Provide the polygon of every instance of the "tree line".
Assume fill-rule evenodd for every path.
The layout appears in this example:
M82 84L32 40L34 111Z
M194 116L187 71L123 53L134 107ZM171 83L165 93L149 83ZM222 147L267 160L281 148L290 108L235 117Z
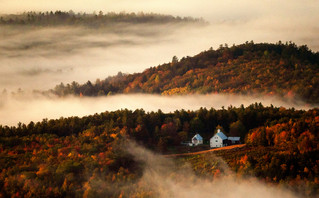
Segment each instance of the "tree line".
M204 24L208 23L201 18L183 17L175 17L171 15L167 15L152 13L146 13L142 12L134 13L135 12L129 13L123 12L117 13L113 12L109 12L105 14L102 11L90 13L76 13L71 10L68 12L58 10L54 12L53 11L41 12L25 12L21 14L12 14L4 15L0 16L0 25L22 25L41 26L64 25L83 25L93 27L106 27L109 25L117 23L144 24L154 23L155 24L180 23L185 23Z
M179 145L181 141L185 141L189 140L198 132L207 142L213 135L217 126L223 128L226 135L235 136L240 136L243 141L250 130L260 127L272 126L279 123L285 123L289 122L296 123L297 120L316 117L317 113L316 109L307 111L272 107L265 107L260 103L256 103L246 107L242 106L238 108L230 106L228 109L223 108L219 110L202 108L196 111L177 110L172 113L163 113L160 109L156 112L146 112L142 109L138 109L134 111L125 109L112 112L106 112L83 117L73 117L47 120L49 119L44 119L40 122L31 122L27 124L20 123L16 126L0 126L0 131L1 137L16 137L29 135L46 134L54 134L60 136L76 135L86 130L88 130L95 134L99 134L105 131L120 131L124 132L130 137L150 148L154 148L164 150L169 146L174 146ZM316 135L316 127L312 127L310 133ZM309 128L308 126L297 130L304 131L304 128Z

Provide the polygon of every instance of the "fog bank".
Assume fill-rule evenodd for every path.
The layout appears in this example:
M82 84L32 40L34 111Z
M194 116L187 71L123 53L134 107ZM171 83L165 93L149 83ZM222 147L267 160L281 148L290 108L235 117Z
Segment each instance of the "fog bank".
M75 81L82 84L89 80L93 82L98 78L103 79L109 76L115 75L120 71L124 73L141 72L147 68L170 62L175 55L180 58L197 54L212 47L216 50L220 44L228 43L229 46L243 43L247 41L277 43L280 39L284 42L291 40L300 45L306 44L314 50L319 50L319 27L315 27L317 22L308 26L307 23L294 27L290 27L291 21L284 21L280 22L270 17L274 22L264 18L259 18L246 21L216 21L207 26L177 25L179 24L152 25L116 26L98 30L81 27L57 27L30 29L26 27L10 26L0 27L0 90L15 91L20 88L24 90L44 90L52 88L62 82L66 84Z
M26 94L15 96L10 95L1 97L0 104L0 125L15 125L19 122L25 123L40 121L45 118L52 119L63 117L78 116L84 116L107 111L114 111L126 108L132 110L143 108L146 111L156 111L160 109L164 112L171 112L182 109L189 110L197 110L202 107L219 109L223 107L227 108L230 105L238 107L242 104L246 106L256 102L260 102L265 106L269 106L272 104L278 107L282 106L288 108L293 107L297 109L307 109L315 107L306 104L300 101L294 100L287 101L287 99L276 97L270 97L235 95L225 95L221 94L201 95L171 96L165 96L142 94L119 95L99 97L85 97L49 98L42 96L34 96Z
M126 73L142 72L146 68L168 62L181 49L176 47L180 41L177 36L188 27L192 30L192 26L187 26L179 24L152 25L133 25L121 24L99 29L92 29L79 26L71 27L61 27L31 28L23 26L6 26L0 27L0 90L15 91L20 88L24 90L42 89L43 90L52 88L61 82L68 83L75 81L81 83L87 82L89 80L94 81L98 78L103 79L109 76L116 75L119 71ZM185 35L186 36L194 37L193 32ZM191 50L202 51L198 47Z

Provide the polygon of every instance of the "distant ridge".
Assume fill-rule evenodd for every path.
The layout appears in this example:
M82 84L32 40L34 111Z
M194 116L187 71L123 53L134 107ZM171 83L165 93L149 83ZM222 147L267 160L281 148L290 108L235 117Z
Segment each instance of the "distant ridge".
M4 15L0 16L0 25L22 25L45 26L68 25L82 25L94 27L101 27L116 23L146 24L153 23L159 24L174 23L185 23L204 24L208 23L201 18L183 17L168 15L149 13L140 12L136 13L129 13L123 12L117 13L113 12L109 12L105 14L101 11L98 13L75 13L72 11L67 12L59 11L48 11L46 12L25 12L21 14L14 14Z

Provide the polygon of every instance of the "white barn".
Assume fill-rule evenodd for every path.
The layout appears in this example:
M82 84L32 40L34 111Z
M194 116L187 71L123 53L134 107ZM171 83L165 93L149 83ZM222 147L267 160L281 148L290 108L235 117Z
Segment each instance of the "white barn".
M203 138L198 134L196 134L192 139L192 144L195 146L202 144L203 144Z
M217 133L210 139L210 147L213 148L219 147L223 147L228 145L228 139L226 135L218 129Z

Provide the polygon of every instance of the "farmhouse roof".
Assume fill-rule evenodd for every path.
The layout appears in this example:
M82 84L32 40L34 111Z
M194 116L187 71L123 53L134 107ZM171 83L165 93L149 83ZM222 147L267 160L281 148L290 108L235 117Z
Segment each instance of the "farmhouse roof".
M203 138L198 134L196 134L192 139L196 138L198 140L203 140Z
M227 138L227 137L224 133L219 131L217 134L222 140L226 140Z

